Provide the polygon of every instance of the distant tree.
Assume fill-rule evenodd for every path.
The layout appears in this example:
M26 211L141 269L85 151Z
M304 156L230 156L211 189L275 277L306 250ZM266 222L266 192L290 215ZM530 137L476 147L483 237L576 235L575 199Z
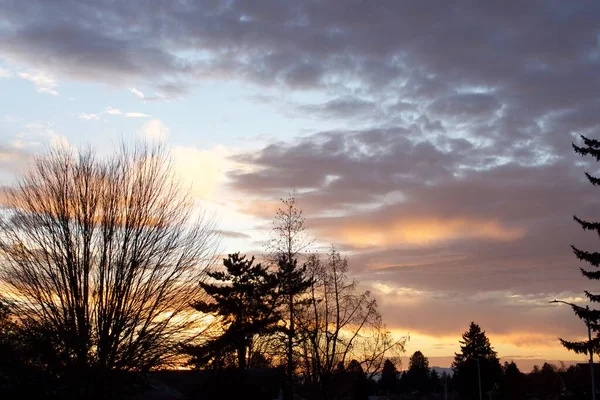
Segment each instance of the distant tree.
M452 393L454 389L452 377L447 371L443 371L440 377L440 384L445 395L447 393Z
M576 365L572 365L565 369L564 375L564 382L568 391L574 394L575 398L585 398L585 393L589 393L590 387L590 373L589 369L583 369Z
M424 356L422 352L417 350L409 359L409 370L418 371L429 371L429 362L428 358Z
M550 398L555 398L566 389L565 382L561 375L561 372L555 365L545 362L540 369L536 364L528 377L530 389L530 392L534 393L541 398L545 399ZM587 382L589 385L589 380Z
M61 376L72 373L79 376L87 371L97 382L103 372L116 370L143 371L169 364L177 358L177 344L192 333L187 329L195 322L187 316L189 301L200 291L197 284L213 256L215 237L213 224L205 218L194 219L193 201L188 192L182 189L173 173L171 161L163 148L143 145L129 149L124 146L114 155L101 160L93 150L77 151L66 147L56 148L36 157L30 169L7 194L7 205L0 220L1 284L12 303L14 319L24 331L24 338L44 338L36 344L51 346L38 354L40 362Z
M428 392L438 393L440 391L441 383L441 378L438 372L433 368L430 369L429 380L429 387Z
M455 353L455 357L452 366L454 373L454 379L456 388L462 396L468 399L475 399L479 396L478 373L478 362L480 368L481 376L482 392L485 393L491 390L495 384L499 383L502 375L502 369L497 354L493 349L484 331L479 326L472 321L469 328L462 336L460 343L460 353Z
M381 375L380 385L382 390L386 392L392 393L396 391L397 387L398 375L398 371L394 363L390 359L386 359L384 363Z
M507 400L519 400L527 398L526 394L527 392L525 376L519 369L515 363L513 361L509 362L505 362L503 366L503 374L499 390L501 398Z
M430 375L429 362L428 358L424 356L422 352L417 350L412 355L409 360L409 368L403 376L404 386L409 392L413 392L426 393L430 391Z
M210 299L200 300L193 303L193 307L200 312L213 315L221 320L223 327L223 332L216 337L208 340L202 345L189 347L188 351L193 355L192 363L199 365L205 365L212 360L219 360L224 353L235 352L237 361L237 367L242 370L247 368L248 360L248 351L252 346L253 338L257 335L273 332L280 317L275 308L277 304L276 289L278 283L276 277L260 264L254 264L254 257L248 259L239 253L234 253L223 259L224 271L218 270L207 272L212 281L203 281L199 284ZM260 363L259 359L254 357L254 362Z
M352 359L346 369L346 374L350 379L352 384L351 387L351 400L367 400L368 396L369 384L368 379L359 361Z
M298 266L298 258L301 253L307 251L313 241L309 239L302 210L298 207L296 198L291 196L286 199L281 199L282 205L277 211L273 221L273 228L271 234L271 239L267 248L270 254L270 259L277 263L277 277L279 281L279 291L282 307L282 315L288 324L283 330L285 338L286 370L288 380L284 394L285 400L291 400L293 396L293 379L295 368L294 347L297 334L295 326L297 309L301 300L301 296L312 285L306 274L306 268L304 264Z
M13 314L10 306L7 302L0 301L0 398L36 398L47 397L42 383L44 375L43 371L36 367L33 357L25 346L19 331L21 330L12 322Z
M376 300L372 298L369 292L358 290L358 282L348 279L348 260L333 247L326 260L322 260L318 254L310 255L306 263L311 284L307 294L308 300L307 305L299 309L297 317L297 326L303 340L301 356L307 380L325 391L338 364L345 365L348 359L358 360L365 374L368 379L381 372L386 358L404 352L404 339L395 340L385 327L378 309Z
M568 341L561 338L559 340L565 348L579 354L587 354L592 351L600 354L600 310L588 308L590 306L582 307L571 303L574 313L593 331L597 333L590 340L578 341ZM600 253L596 251L590 252L571 246L573 251L578 259L587 263L597 270L588 270L580 267L580 270L583 276L591 280L600 280L600 273L597 269L600 264ZM582 147L572 144L574 151L582 156L586 156L590 155L598 161L600 161L600 141L581 136L583 143ZM574 215L573 218L583 229L593 231L600 236L600 222L589 221L581 219ZM586 290L584 292L586 296L591 303L596 303L600 302L600 295L591 293ZM585 176L594 187L600 185L600 178L594 176L586 172Z

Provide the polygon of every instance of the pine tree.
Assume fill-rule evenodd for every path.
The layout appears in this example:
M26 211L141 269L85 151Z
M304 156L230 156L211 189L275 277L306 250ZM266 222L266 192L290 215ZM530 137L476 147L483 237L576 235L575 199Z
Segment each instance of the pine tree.
M431 368L430 370L429 379L429 387L428 391L430 392L437 393L439 388L440 388L441 379L439 374L435 369Z
M286 399L291 399L293 395L293 388L291 387L294 371L293 347L297 333L295 328L296 310L298 306L298 296L305 292L310 286L311 282L306 276L306 264L299 268L297 258L289 258L289 254L282 253L279 257L278 262L278 269L276 273L277 280L279 281L279 295L283 304L285 315L288 320L288 327L283 330L286 338L286 347L287 365L288 387L285 395Z
M500 398L504 400L516 400L525 399L526 397L525 375L520 371L516 364L513 362L505 362L503 366L503 375L500 387Z
M396 367L392 361L388 359L386 359L382 370L380 383L382 390L391 393L395 392L397 384L398 376L398 372Z
M423 393L428 392L430 387L430 376L429 361L427 357L425 357L421 351L417 351L409 358L409 369L403 377L405 387L411 392L416 391Z
M224 330L223 334L198 347L193 348L191 352L194 356L193 362L198 365L208 363L212 359L220 359L223 354L236 352L238 368L243 369L247 368L248 350L251 346L254 335L273 332L281 316L275 311L277 301L276 289L278 284L277 277L260 264L254 264L254 257L247 259L238 253L233 253L223 260L225 271L211 271L209 275L213 281L200 283L203 290L211 297L212 301L201 300L194 303L194 308L201 312L211 314L221 318L224 325Z
M497 354L493 349L484 331L482 331L479 325L471 322L469 330L463 334L460 343L461 353L455 353L455 357L452 367L454 371L454 378L457 389L465 397L474 399L478 398L479 387L478 380L478 362L481 376L482 393L485 393L492 389L494 385L500 381L502 374L502 369Z
M585 322L592 332L600 332L600 310L592 309L588 306L584 307L578 306L574 304L567 303L572 307L576 315ZM600 333L596 333L596 337L586 341L568 341L561 338L560 341L564 347L579 354L587 354L590 349L596 353L600 353ZM590 155L598 161L600 161L600 141L581 136L584 146L579 146L572 144L574 151L582 156L586 156ZM571 246L575 255L579 260L587 263L597 269L600 265L600 252L590 252ZM600 235L600 222L592 222L579 218L574 215L573 218L583 229L593 231ZM591 280L600 280L600 271L580 268L582 275ZM589 301L593 303L600 303L600 295L591 293L586 290L584 292ZM585 176L594 187L600 185L600 178L593 176L585 171Z

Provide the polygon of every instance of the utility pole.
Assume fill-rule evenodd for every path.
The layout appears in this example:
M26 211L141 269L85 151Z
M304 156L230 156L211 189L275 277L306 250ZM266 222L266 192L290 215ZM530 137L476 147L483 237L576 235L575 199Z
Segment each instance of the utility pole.
M478 373L479 394L479 400L482 400L482 394L481 377L480 366L480 362L479 358L474 358L470 357L468 358L477 361Z

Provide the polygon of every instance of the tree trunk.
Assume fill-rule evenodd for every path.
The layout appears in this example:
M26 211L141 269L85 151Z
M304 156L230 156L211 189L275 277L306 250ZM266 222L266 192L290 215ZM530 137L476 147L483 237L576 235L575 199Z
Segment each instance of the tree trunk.
M245 370L247 367L246 357L247 349L245 344L240 344L242 345L239 345L237 350L238 366L240 370Z
M290 326L288 332L287 355L287 380L286 385L287 387L284 394L284 400L293 400L293 374L294 370L293 365L293 348L294 326L294 312L293 295L289 295Z

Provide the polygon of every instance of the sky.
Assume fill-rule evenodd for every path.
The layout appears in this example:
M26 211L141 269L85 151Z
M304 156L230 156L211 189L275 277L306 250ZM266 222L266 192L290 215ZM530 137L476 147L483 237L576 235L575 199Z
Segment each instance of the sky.
M584 279L569 245L595 250L599 239L582 231L571 217L598 218L598 190L585 181L584 171L596 172L599 167L574 154L571 144L580 134L600 138L600 4L596 1L453 1L270 0L142 1L0 0L0 185L9 186L36 153L55 145L89 146L106 155L121 143L142 140L165 142L171 150L179 177L191 187L200 207L215 215L223 235L223 252L261 252L279 199L295 191L318 252L333 243L350 261L351 274L377 298L386 324L398 336L409 334L407 356L420 349L433 365L448 366L462 334L473 320L484 328L503 361L514 359L525 372L545 360L576 362L584 359L561 348L557 338L577 339L586 335L585 325L566 307L548 303L554 298L583 303L583 289L598 292L598 284Z

